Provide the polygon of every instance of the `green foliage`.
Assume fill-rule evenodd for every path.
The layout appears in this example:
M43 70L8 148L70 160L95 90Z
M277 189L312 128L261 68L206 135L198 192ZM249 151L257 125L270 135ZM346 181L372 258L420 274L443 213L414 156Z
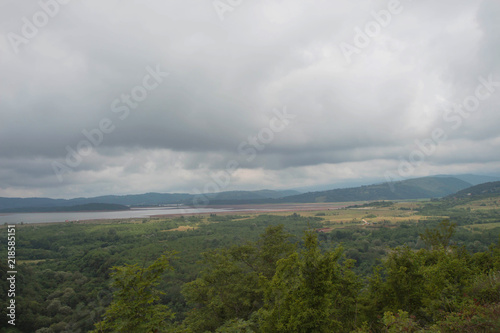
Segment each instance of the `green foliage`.
M476 199L485 197L489 197L496 196L500 195L500 181L496 181L494 182L490 182L484 183L467 188L449 196L450 198L471 199Z
M478 275L473 278L472 282L465 290L466 294L478 302L482 304L491 303L496 303L500 302L500 271L492 271L487 274L482 275Z
M467 321L474 320L473 312L478 310L478 318L486 320L487 325L492 325L490 316L494 316L496 309L492 304L500 303L499 293L500 283L497 273L493 272L484 275L484 266L489 266L493 261L493 256L481 256L486 263L478 265L463 248L455 248L447 249L440 247L431 251L424 249L415 252L407 247L401 247L393 250L384 262L375 272L373 276L369 281L369 288L363 296L364 304L370 304L366 307L365 314L371 322L376 322L376 318L384 312L384 318L381 322L387 331L389 326L394 327L396 332L423 329L458 332L452 327L468 328ZM471 308L469 304L473 298L477 306ZM484 327L477 321L477 327Z
M432 248L436 248L440 246L444 247L448 247L450 240L454 233L456 228L457 224L448 220L443 220L438 227L432 229L428 229L422 234L420 236L426 245Z
M404 310L422 332L470 329L466 324L469 319L486 330L494 331L499 289L500 262L499 221L500 209L485 209L443 208L440 202L432 202L434 215L425 220L402 222L398 227L381 224L375 228L366 228L356 225L335 226L320 218L293 214L288 216L266 215L255 216L215 215L208 218L186 216L182 218L126 220L103 224L62 223L51 225L18 225L17 253L18 265L16 300L19 312L16 327L20 332L87 332L95 328L94 324L103 318L118 289L110 286L111 267L133 265L146 252L154 258L167 251L181 251L171 264L175 271L167 268L151 289L159 292L151 306L168 305L159 327L173 332L236 331L261 332L264 328L259 326L279 303L283 311L296 324L295 331L312 330L308 321L319 317L318 328L331 319L339 332L376 332L385 330L384 313L390 311L395 315ZM436 246L431 250L424 249L425 244L419 237L426 229L439 228L443 216L449 216L457 225L447 248ZM333 226L332 232L310 235L318 238L315 251L311 251L311 242L301 241L305 228L316 229ZM5 262L0 260L0 287L6 291ZM313 279L317 275L331 279L329 283ZM167 325L172 313L177 313L171 326ZM372 269L381 259L382 263L373 274ZM331 317L321 319L319 314L331 313ZM186 231L177 231L179 226L193 228ZM0 228L0 238L5 239L5 229ZM337 285L348 286L338 294ZM340 242L345 250L342 255L338 252ZM323 257L336 258L333 264ZM364 282L361 286L354 271ZM0 331L8 327L2 321ZM364 215L372 213L368 208Z
M338 202L361 201L392 200L429 198L442 197L456 192L470 186L470 184L454 177L423 177L388 183L384 183L358 187L346 188L315 192L311 192L290 196L273 201L269 200L260 202L282 202L289 203L293 202L297 203L318 202Z
M60 223L48 225L25 224L17 227L22 236L17 239L18 245L16 255L20 264L18 272L19 292L15 297L22 312L16 325L22 332L33 332L63 322L67 324L66 330L73 332L88 332L94 328L94 323L102 317L106 307L110 304L112 292L109 285L111 267L137 263L137 259L147 253L153 257L159 256L167 250L179 252L178 259L171 263L175 270L166 272L166 278L161 280L157 288L165 293L161 298L161 304L167 304L176 314L175 320L181 323L190 309L181 293L181 288L186 282L194 281L203 267L196 262L202 259L201 253L217 248L224 248L247 241L256 241L266 227L283 223L287 225L287 230L295 235L299 235L309 225L314 228L321 227L320 218L261 215L239 221L246 216L233 215L218 223L206 223L199 217L160 219L147 219L145 223L136 223L144 220L118 220L111 223ZM49 299L49 295L61 295L66 288L72 288L76 295L69 300L60 300L63 311L51 316L47 309L55 296ZM192 226L198 229L186 231L168 231L181 226ZM0 228L0 238L5 240L7 228ZM5 285L7 281L2 279L0 285Z
M92 333L109 332L156 332L166 326L166 321L173 319L174 315L170 309L165 305L159 304L160 296L161 292L156 289L158 282L165 270L171 268L169 263L173 253L161 256L157 259L149 267L139 267L137 264L118 267L114 267L112 287L116 290L113 294L113 300L107 309L103 321L96 324L96 328Z
M416 332L418 329L418 325L415 321L415 317L409 315L406 311L399 310L396 314L389 311L384 313L382 320L382 322L385 326L385 332L391 333L408 332Z
M227 321L224 325L218 328L215 332L218 333L253 333L255 332L252 327L254 327L255 324L249 321L245 321L241 319L232 319Z
M489 332L500 332L500 303L497 303L481 305L471 300L468 300L456 311L445 314L444 318L438 322L433 327L437 329L441 332L466 333Z
M183 294L189 303L195 307L187 314L186 322L194 332L203 332L207 330L212 330L223 325L223 323L232 318L242 318L247 319L257 308L260 296L257 290L258 278L255 273L245 267L235 260L230 251L224 250L220 250L205 254L205 263L209 265L208 269L202 272L201 277L193 281L186 284L183 288Z
M213 330L221 326L229 320L239 318L243 320L248 320L252 314L262 306L263 294L260 284L265 280L271 278L274 274L276 262L281 258L285 257L293 251L294 247L288 240L291 235L286 233L282 225L274 227L268 227L265 232L257 242L209 252L204 254L204 261L207 266L198 279L186 284L183 288L183 293L186 298L195 308L189 312L186 321L194 332L203 332L207 330Z
M304 238L304 249L278 261L276 273L266 289L264 307L259 311L261 332L339 332L344 331L353 326L352 320L355 316L356 293L359 285L355 276L350 270L348 265L338 264L342 254L342 248L324 253L320 250L316 234L308 231Z
M423 300L423 286L425 282L425 277L421 270L422 264L422 258L415 252L406 246L394 249L389 255L384 263L383 269L377 270L371 280L370 289L370 301L374 308L378 309L378 315L385 311L397 311L399 308L413 314L422 306ZM383 272L386 277L384 282L381 273Z
M367 323L366 321L362 323L361 326L356 327L355 329L350 332L351 333L370 333L372 332L369 327L368 322Z
M347 207L349 208L361 208L380 207L390 207L394 205L394 202L390 201L372 201L374 202L364 203L366 204L354 205Z

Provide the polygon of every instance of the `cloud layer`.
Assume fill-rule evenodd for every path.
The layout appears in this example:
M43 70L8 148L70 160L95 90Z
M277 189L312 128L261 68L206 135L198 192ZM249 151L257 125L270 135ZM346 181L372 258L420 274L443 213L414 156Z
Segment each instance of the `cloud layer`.
M500 169L500 112L500 26L500 3L495 0L393 1L246 1L238 2L160 1L69 1L43 0L35 2L4 1L0 9L0 74L0 196L41 196L66 197L149 192L190 192L201 189L217 175L228 171L228 162L237 161L229 182L219 189L289 188L361 178L416 176L440 173L497 173ZM292 116L285 121L271 123L283 109ZM441 130L441 141L430 143L436 130ZM401 166L404 160L413 167L410 173Z

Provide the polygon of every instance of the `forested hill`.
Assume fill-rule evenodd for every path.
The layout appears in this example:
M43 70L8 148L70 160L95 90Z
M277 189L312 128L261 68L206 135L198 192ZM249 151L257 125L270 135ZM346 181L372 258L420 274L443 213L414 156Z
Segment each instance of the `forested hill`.
M17 212L33 213L34 212L38 213L43 212L78 212L101 211L116 211L131 210L127 206L115 204L95 203L89 203L91 204L77 205L73 206L51 207L30 207L16 208L6 209L0 210L0 212L6 213Z
M472 197L474 198L491 196L500 195L500 180L495 182L490 182L481 184L464 189L456 193L449 196L449 197L460 198Z
M392 200L408 199L437 198L446 196L466 188L470 187L471 184L459 179L452 177L424 177L389 183L385 183L359 187L316 192L311 192L279 199L280 202L300 203L317 202L336 202L359 201Z
M259 190L255 191L228 191L210 194L207 195L207 197L216 199L217 200L247 200L270 199L276 199L299 194L300 192L293 190L283 190L279 191L267 190Z
M203 194L211 205L251 204L272 203L303 203L394 200L446 197L464 189L462 194L493 190L495 183L498 189L499 181L475 186L468 190L471 184L455 177L433 176L412 179L389 183L382 183L358 187L303 193L291 190L275 191L271 190L249 191L229 191L217 193ZM112 204L126 206L150 206L170 204L192 205L195 195L186 193L147 193L145 194L116 196L114 195L89 198L61 199L37 198L0 198L0 211L18 212L34 211L38 212L49 211L56 211L83 210L87 209L85 205L96 203L105 204Z
M271 203L303 203L326 202L369 201L432 198L441 198L470 187L470 183L454 177L435 176L411 179L397 182L376 184L358 187L303 193L291 190L274 191L270 190L248 191L232 191L204 194L210 205L252 204ZM35 212L89 210L84 206L95 203L128 206L139 206L172 205L178 204L183 205L192 205L195 195L186 193L147 193L143 194L118 196L114 195L87 198L63 199L37 198L0 198L0 212Z
M26 208L36 212L49 211L45 209L56 207L59 211L64 207L75 209L76 206L80 206L97 203L104 204L111 204L127 206L141 206L174 205L179 204L192 205L195 195L186 193L144 193L146 194L124 195L111 195L87 198L61 199L39 198L6 198L0 197L0 211L8 210L10 212L26 212ZM269 198L274 199L297 194L301 192L290 190L283 190L279 191L269 190L259 190L257 191L227 191L205 195L211 200L264 200Z

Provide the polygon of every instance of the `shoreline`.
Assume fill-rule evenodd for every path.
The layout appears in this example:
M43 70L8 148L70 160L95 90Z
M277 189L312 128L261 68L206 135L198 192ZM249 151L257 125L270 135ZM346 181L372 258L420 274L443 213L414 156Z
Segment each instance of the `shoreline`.
M173 213L175 214L157 214L146 217L114 218L103 218L80 220L74 220L55 222L22 223L23 226L30 225L36 225L40 226L44 225L74 223L84 224L107 223L130 221L140 219L165 218L174 218L182 216L195 216L215 214L222 215L231 215L248 213L259 214L271 213L290 212L329 210L336 210L344 208L350 205L346 203L303 203L299 204L251 204L229 205L213 205L202 207L206 209L222 209L226 210L213 213L209 212ZM188 207L178 208L181 209L185 209ZM108 211L111 212L121 212L119 211ZM14 223L17 225L22 225L19 223ZM5 227L3 223L0 227ZM25 214L34 214L32 213L22 213ZM187 209L193 209L191 206Z
M224 215L232 215L235 213L254 213L259 214L277 212L295 212L306 211L329 210L336 210L344 208L350 205L345 204L339 205L335 203L306 203L304 204L252 204L230 205L231 206L223 205L210 205L209 207L216 209L230 209L229 211L219 212L215 214ZM200 215L205 215L208 213L189 213L187 214L165 214L151 215L150 218L154 218L177 217L185 215L193 216Z

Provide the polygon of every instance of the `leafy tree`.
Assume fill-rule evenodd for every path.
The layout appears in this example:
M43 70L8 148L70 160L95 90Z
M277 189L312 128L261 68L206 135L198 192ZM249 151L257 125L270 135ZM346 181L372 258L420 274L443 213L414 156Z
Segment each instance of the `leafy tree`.
M195 332L204 332L208 330L213 330L223 325L227 320L235 318L248 319L251 313L257 309L259 301L261 298L258 288L258 277L256 273L246 267L232 257L230 250L219 250L204 254L204 260L209 266L197 279L184 285L183 289L183 293L187 300L194 307L187 315L186 322L191 329Z
M416 252L407 247L393 249L382 265L375 270L374 274L369 280L369 288L364 294L364 304L371 304L363 309L364 314L374 328L387 330L390 326L397 330L400 325L411 325L404 328L410 331L416 329L415 322L427 327L432 331L461 331L457 327L472 329L474 325L468 326L467 320L476 320L477 328L496 327L492 321L498 308L494 304L500 304L500 277L493 271L485 275L485 268L494 267L495 257L494 251L489 255L484 254L471 256L464 248L450 248L438 247L433 250L422 249ZM385 315L383 323L377 323L377 316L381 317L383 313ZM479 303L474 307L469 304L472 300ZM480 263L475 262L476 257L481 259ZM473 317L475 311L482 314ZM484 327L480 321L485 320Z
M224 325L218 328L215 332L218 333L252 333L256 332L252 328L255 324L250 321L245 321L241 319L232 319L228 321L224 324Z
M426 229L424 233L420 234L420 236L424 242L427 246L432 248L436 248L440 246L447 248L449 244L451 238L455 232L457 224L448 220L442 220L439 225L435 228L431 229Z
M304 238L305 244L304 249L278 261L276 273L266 291L264 307L259 311L261 332L336 332L349 331L354 325L356 297L359 284L357 279L350 269L351 262L343 266L338 263L343 253L341 248L324 253L320 250L316 234L312 232L307 232Z
M413 315L422 305L423 291L423 287L425 280L421 270L422 264L422 259L417 253L406 246L394 249L389 255L385 262L386 276L386 281L377 292L380 298L385 305L384 309L394 311L401 309Z
M399 310L396 314L389 311L384 314L382 321L385 326L385 332L391 333L408 332L417 332L418 328L418 324L415 321L415 317L409 315L406 311Z
M158 304L160 293L156 288L162 275L167 269L171 269L169 262L174 253L168 253L161 256L157 259L148 267L141 267L136 264L114 267L112 287L116 289L113 295L113 299L106 311L103 321L96 324L96 328L92 333L105 332L159 332L167 325L166 320L173 319L174 315L166 305Z
M292 290L287 290L285 284L278 289L273 286L277 266L280 272L285 271L280 259L289 259L296 249L286 233L276 227L267 232L267 236L258 238L266 226L284 223L288 232L299 236L306 227L323 228L330 224L317 217L295 215L286 216L263 215L257 216L212 216L206 224L199 217L148 219L139 224L127 221L110 224L90 224L68 223L53 225L18 225L22 235L16 255L19 261L16 290L17 318L15 332L87 332L95 328L95 321L105 320L104 314L114 298L110 283L111 267L135 260L143 253L160 256L165 246L182 252L173 264L176 271L166 273L152 289L164 292L152 305L168 304L170 313L175 312L176 328L169 326L167 315L157 329L184 333L205 332L261 331L259 317L264 310L271 311L274 301L265 299L266 295L283 291L282 297L289 292L297 296L296 301L306 305L315 303L299 299L310 294L297 291L301 285L297 267L285 270L291 273L286 278ZM419 326L420 332L500 331L498 325L500 297L500 262L499 221L500 209L466 209L458 207L454 198L448 207L436 205L425 223L403 222L392 228L382 227L388 220L373 228L349 226L318 234L322 256L335 244L342 240L346 257L358 260L352 270L369 279L361 293L364 297L355 304L347 302L334 305L341 314L333 314L342 327L338 331L345 331L356 322L356 333L380 332L406 324L405 315ZM452 236L453 244L436 242L425 247L423 239L418 237L429 225L438 229L443 215L461 226ZM0 261L0 290L7 291L6 261ZM303 265L307 250L299 244L297 264ZM181 295L181 287L189 281L197 281L188 287L193 298ZM202 258L201 252L221 248L208 253L203 266L196 262ZM391 311L396 320L384 323L384 313ZM376 273L369 277L377 260L383 259L383 263ZM349 272L342 257L338 262L341 271ZM0 324L0 331L11 328L5 321ZM6 238L6 228L0 228L0 239ZM394 248L407 243L409 251ZM180 231L182 226L195 227L188 231ZM130 329L139 332L148 331L140 327ZM356 212L361 217L372 212ZM350 299L342 296L334 300ZM293 307L283 301L282 305ZM408 314L399 315L400 310Z
M483 305L477 303L471 300L467 300L457 311L447 313L443 319L438 321L433 327L440 332L466 333L487 332L500 332L500 303L487 304Z
M204 262L207 266L199 278L184 285L183 293L189 303L195 307L187 314L186 323L194 332L204 332L208 330L214 330L228 323L232 319L248 320L252 314L263 305L263 292L262 287L274 274L278 260L287 256L293 251L294 245L288 241L290 235L284 231L283 225L268 227L257 242L233 247L228 249L221 249L205 253Z

